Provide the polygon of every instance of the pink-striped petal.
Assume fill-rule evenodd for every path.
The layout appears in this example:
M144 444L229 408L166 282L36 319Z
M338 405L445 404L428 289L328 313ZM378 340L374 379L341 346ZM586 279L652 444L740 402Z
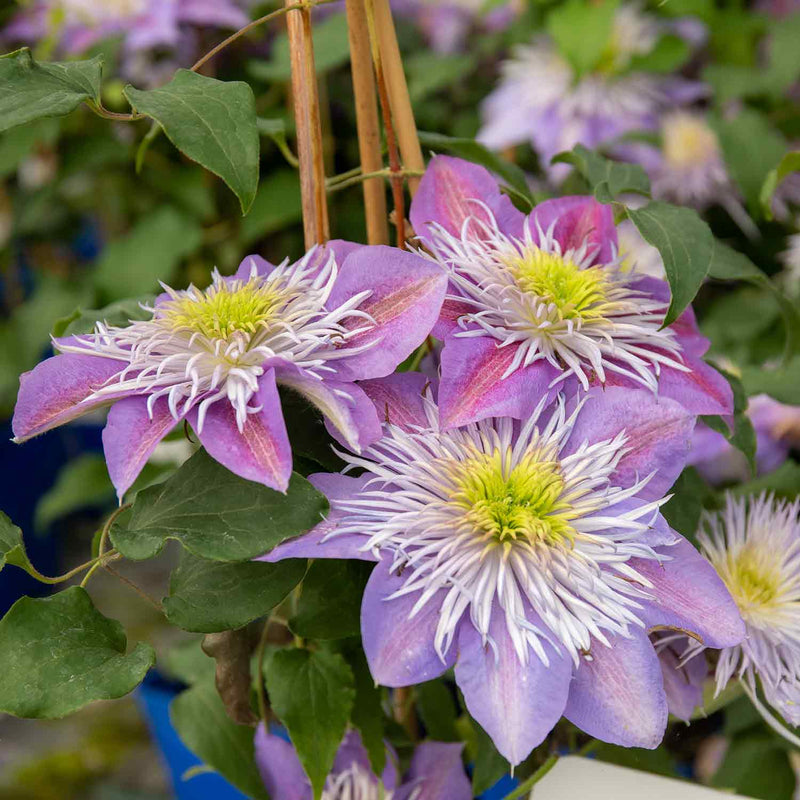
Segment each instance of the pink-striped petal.
M584 443L592 444L612 439L622 432L626 436L628 452L623 456L611 478L612 484L626 488L653 472L653 476L638 494L644 499L656 499L664 496L680 474L687 460L695 418L677 402L664 398L656 398L647 390L628 390L617 387L591 389L589 398L581 410L563 454L573 452Z
M676 534L677 544L657 550L670 559L660 563L654 560L632 559L628 565L649 581L651 586L642 587L655 598L651 601L639 600L644 608L635 612L650 629L672 628L692 634L708 647L719 648L739 645L745 634L745 627L739 611L727 588L710 563L684 538Z
M178 421L172 416L166 398L160 398L154 403L152 417L148 413L147 396L137 396L119 400L109 411L107 422L102 435L103 447L109 475L120 500L134 482L149 458L161 440L174 428Z
M430 223L439 224L451 234L460 235L463 223L471 216L486 223L490 218L483 205L490 210L496 219L501 230L508 234L516 236L521 235L525 216L515 208L508 197L502 194L496 181L489 171L478 165L453 157L438 155L430 161L411 206L410 220L418 238L429 244L428 232Z
M353 251L343 263L327 304L329 308L336 308L360 292L369 291L370 295L359 305L359 309L370 316L374 322L356 318L347 321L346 326L351 329L365 329L348 340L348 348L368 347L362 352L343 359L336 364L343 379L367 379L387 376L424 341L437 321L447 288L447 276L443 269L434 262L411 253L385 246L364 246Z
M220 463L239 476L259 483L282 492L286 491L292 471L292 455L275 380L274 370L268 369L260 379L258 391L254 398L255 404L261 406L260 412L249 414L241 433L238 428L233 407L223 399L210 406L203 422L202 430L198 431L198 405L191 409L187 417L207 452Z
M397 373L384 378L363 381L359 384L374 405L381 421L399 426L407 431L417 427L429 427L423 400L424 392L431 382L425 375L415 372Z
M69 353L54 356L40 363L31 371L21 374L19 392L12 422L12 429L16 441L22 441L70 421L100 406L109 404L115 400L130 393L121 393L89 401L87 397L105 385L127 366L126 362L94 356Z
M559 375L559 371L546 361L539 361L527 367L519 368L507 377L502 377L513 360L518 346L499 347L495 339L488 337L462 337L451 335L446 340L441 359L441 378L439 390L440 425L444 429L461 426L490 417L509 416L520 420L528 417L550 390L550 383Z
M618 244L611 205L604 205L590 197L573 196L547 200L536 206L526 222L536 242L539 228L545 235L553 225L553 237L561 246L562 250L579 249L586 240L595 250L594 263L608 263L612 260Z
M729 415L733 413L733 394L729 383L718 371L698 358L688 355L684 357L684 364L691 369L688 373L669 367L662 367L659 379L659 396L666 398L670 398L678 402L689 412L696 415Z
M375 407L361 388L354 383L328 379L321 380L290 363L274 359L267 363L274 365L277 380L280 385L298 392L323 413L327 427L332 436L353 450L359 452L381 437L381 427Z

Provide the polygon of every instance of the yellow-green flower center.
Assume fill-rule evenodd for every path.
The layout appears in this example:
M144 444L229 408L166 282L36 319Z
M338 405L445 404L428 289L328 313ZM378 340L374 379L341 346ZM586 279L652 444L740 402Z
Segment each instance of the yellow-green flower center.
M767 554L761 549L746 546L737 553L729 555L729 562L727 570L727 585L741 611L762 609L770 605L778 598L782 581L778 561L780 553Z
M556 544L574 540L575 533L568 520L568 514L562 515L558 512L568 512L569 506L560 499L564 488L564 482L559 463L553 455L534 450L512 468L510 464L510 453L481 454L461 464L462 472L450 500L465 510L467 519L479 534L498 543L509 543L522 539L534 543L540 542Z
M609 287L609 278L601 267L595 266L582 269L573 261L556 254L537 249L531 249L508 261L507 265L520 289L533 294L554 305L562 319L595 319L603 316Z
M716 134L703 120L693 115L679 112L666 117L662 125L662 146L665 159L670 166L677 169L701 166L717 156L719 151L719 146Z
M174 329L190 330L211 339L227 339L237 332L252 334L272 318L283 297L275 288L264 284L257 278L245 284L229 286L223 282L217 284L198 297L193 298L186 296L168 301L163 310L162 315Z

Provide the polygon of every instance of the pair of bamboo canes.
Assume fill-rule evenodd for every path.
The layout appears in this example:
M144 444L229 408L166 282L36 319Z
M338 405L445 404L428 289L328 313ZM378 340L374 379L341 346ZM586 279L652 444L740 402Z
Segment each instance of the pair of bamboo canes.
M390 180L394 205L397 245L403 247L405 242L404 184L406 177L412 197L418 185L424 165L395 30L388 0L346 0L346 7L360 159L362 176L377 174L363 180L367 240L369 244L389 244L389 234L384 177ZM286 6L295 6L286 16L291 55L292 87L295 112L305 243L307 248L329 240L329 227L318 89L313 50L310 7L296 7L296 0L285 0ZM389 162L388 173L384 168L379 117L379 107L385 133Z

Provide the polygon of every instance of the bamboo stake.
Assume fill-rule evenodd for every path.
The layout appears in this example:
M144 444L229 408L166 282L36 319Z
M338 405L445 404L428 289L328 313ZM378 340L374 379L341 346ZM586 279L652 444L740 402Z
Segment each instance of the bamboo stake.
M424 172L425 166L422 150L419 141L395 29L388 0L373 0L375 17L381 56L395 129L404 167L409 170ZM413 197L420 182L420 178L408 178L409 193Z
M400 159L386 80L382 63L379 38L376 27L374 0L364 0L371 52L375 75L389 158L390 180L394 205L397 245L401 249L405 247L405 209L403 168Z
M286 13L291 63L293 103L295 112L305 242L306 248L326 242L329 237L329 227L319 100L311 31L310 8L304 7ZM285 6L296 5L290 0L286 0Z
M380 172L383 167L379 124L368 29L363 0L346 0L346 11L347 15L359 149L362 173L366 174ZM389 238L385 190L382 176L363 181L363 190L368 244L388 244Z

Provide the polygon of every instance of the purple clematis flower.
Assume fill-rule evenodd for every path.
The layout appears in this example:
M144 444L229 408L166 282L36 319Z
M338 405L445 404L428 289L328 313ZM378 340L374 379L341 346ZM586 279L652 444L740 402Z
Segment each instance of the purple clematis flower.
M792 448L800 445L800 407L787 405L777 402L766 394L750 397L747 412L756 433L756 466L758 475L768 474L783 464ZM743 454L731 445L726 437L699 422L693 434L692 447L687 463L695 467L706 480L714 486L746 480L750 477L750 471Z
M179 43L182 26L187 25L238 29L249 23L249 16L237 0L36 0L29 7L20 12L2 33L5 40L30 42L52 36L58 41L60 50L67 54L80 54L103 39L123 34L125 48L128 52L153 49L158 47L175 48Z
M683 466L695 418L675 401L616 388L594 389L583 399L548 406L539 392L537 408L523 423L508 418L483 420L457 429L439 430L437 409L424 376L408 372L361 384L385 420L384 437L359 455L342 454L350 467L364 470L360 476L321 474L310 479L331 500L330 516L309 533L280 546L262 558L270 562L295 557L350 558L378 561L362 598L361 625L364 648L375 681L395 688L433 679L452 667L469 710L512 765L521 762L546 736L562 715L594 737L625 746L657 747L668 720L661 665L648 636L648 629L689 631L710 648L739 643L745 631L737 607L712 567L688 542L670 529L658 510Z
M747 236L758 237L758 230L742 204L741 195L728 173L717 136L702 114L683 110L673 110L664 114L659 123L660 147L638 142L626 144L615 149L624 160L639 162L649 174L654 197L704 211L712 205L721 205Z
M410 209L411 221L419 238L450 276L450 289L434 334L445 341L441 359L440 415L444 427L458 426L492 416L528 417L544 389L587 390L593 385L641 388L678 401L693 414L731 414L734 403L728 382L701 358L710 344L699 332L691 308L670 326L661 328L670 297L667 283L623 268L611 207L586 197L568 197L541 202L528 217L516 210L486 169L458 159L438 155L431 161Z
M669 713L688 724L696 709L701 708L703 701L703 687L709 671L705 655L693 653L689 645L691 640L682 632L653 632L650 638L659 658ZM688 647L690 657L684 659Z
M240 476L285 492L292 470L291 450L281 409L278 385L299 393L320 409L338 436L357 452L380 436L380 424L373 405L354 380L386 376L425 339L438 315L448 281L441 268L411 253L384 246L364 247L341 242L311 251L297 263L272 266L256 255L245 258L234 278L216 276L208 289L167 290L153 303L152 318L122 327L98 324L93 334L53 340L59 353L23 375L12 425L17 442L69 421L97 407L113 403L102 438L109 472L120 498L127 491L160 440L185 419L211 456Z
M800 518L800 501L776 501L774 496L763 493L759 497L737 498L728 493L725 510L716 514L705 513L698 536L702 551L716 568L739 607L746 626L746 636L740 644L722 650L716 668L717 693L723 690L730 680L738 678L748 696L770 726L799 748L800 738L774 717L758 695L759 681L767 702L792 726L800 726ZM695 650L702 649L701 643L692 643Z
M471 787L463 768L461 758L462 743L424 742L416 748L407 774L400 782L393 752L387 748L386 765L379 781L372 771L366 750L357 731L351 730L346 735L337 753L333 769L328 777L321 800L472 800ZM257 730L255 737L255 753L257 765L272 800L312 800L311 786L292 745L282 738L267 732L262 723Z
M667 108L691 102L706 95L705 85L676 77L630 70L631 61L652 51L662 34L669 31L664 25L634 4L619 6L606 52L594 71L580 77L548 37L537 37L530 45L518 47L511 58L503 64L500 84L486 99L482 108L483 125L477 138L488 147L499 150L528 141L539 155L541 163L553 179L561 179L569 169L563 164L549 165L554 156L579 144L592 148L634 130L655 130L661 113ZM696 39L696 32L686 35L686 25L678 25L673 31L687 39Z

